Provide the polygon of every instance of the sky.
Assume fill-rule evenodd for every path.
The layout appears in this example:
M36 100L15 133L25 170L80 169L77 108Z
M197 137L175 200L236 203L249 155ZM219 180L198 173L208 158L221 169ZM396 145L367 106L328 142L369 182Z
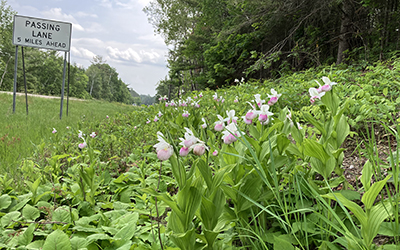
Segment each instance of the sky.
M96 55L102 56L103 60L117 71L123 82L140 94L148 94L152 96L156 94L156 86L159 81L164 79L168 72L166 64L168 49L160 35L156 34L146 15L142 10L151 0L33 0L7 0L7 2L18 15L61 21L72 23L72 33L70 54L72 63L88 68Z

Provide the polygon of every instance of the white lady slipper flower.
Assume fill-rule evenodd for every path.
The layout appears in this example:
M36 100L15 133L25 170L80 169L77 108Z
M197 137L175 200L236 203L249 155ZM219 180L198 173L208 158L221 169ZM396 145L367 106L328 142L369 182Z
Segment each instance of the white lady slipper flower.
M234 80L235 83L239 83L239 80L237 79Z
M214 130L215 129L217 131L222 131L224 127L224 118L222 116L218 115L217 116L219 120L220 121L216 121L215 124Z
M80 130L77 131L79 131L78 136L78 138L84 138L82 137L86 135L84 134L82 134L84 133Z
M268 118L273 115L273 113L269 111L270 106L268 105L262 105L260 111L258 111L259 116L258 120L264 125L268 123L269 119Z
M218 101L218 96L216 92L213 96L213 99L217 101Z
M185 109L182 115L182 116L187 118L188 116L189 118L190 113L187 111Z
M236 141L238 139L235 137L240 137L240 135L238 132L238 130L235 123L231 123L226 126L224 131L221 133L223 133L223 137L222 138L225 144L230 144Z
M158 159L162 161L168 160L172 155L173 153L173 149L171 145L165 141L164 136L159 130L157 133L157 138L159 142L153 146L156 150Z
M200 126L204 129L207 128L206 120L203 118L202 117L203 124Z
M182 141L179 144L187 148L191 147L194 144L199 141L201 141L196 137L194 136L193 132L189 129L185 127L186 133L185 131L184 137L186 138L178 138Z
M278 94L272 87L271 91L272 95L269 95L268 93L268 98L270 98L269 102L268 100L268 105L272 106L272 105L276 103L282 94Z
M255 97L255 101L260 108L262 104L263 106L263 102L264 104L265 102L266 101L261 99L261 95L259 94L255 94L254 97Z
M310 102L313 104L314 103L316 99L321 99L321 97L325 95L325 92L317 92L319 91L315 88L309 88L309 92L311 97L310 100Z
M235 110L229 110L231 111L226 111L226 113L228 117L223 120L228 122L226 123L228 124L232 122L237 123L238 116L237 118L235 115Z
M325 84L322 87L321 85L321 90L324 92L330 91L332 88L332 86L338 84L335 82L331 82L329 78L324 76L323 78L322 76L322 79Z

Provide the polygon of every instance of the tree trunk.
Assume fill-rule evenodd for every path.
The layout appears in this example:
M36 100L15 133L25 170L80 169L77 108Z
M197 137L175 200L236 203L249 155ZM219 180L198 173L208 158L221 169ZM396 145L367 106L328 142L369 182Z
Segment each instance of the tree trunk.
M6 73L7 72L7 68L8 64L12 58L12 57L11 55L7 61L7 62L5 66L4 72L0 81L0 88L1 86L3 81Z
M349 40L351 36L351 17L353 13L353 11L350 0L344 0L342 3L342 9L341 7L342 12L341 23L339 39L338 50L337 59L336 63L337 65L347 61L347 57L346 53L350 48Z

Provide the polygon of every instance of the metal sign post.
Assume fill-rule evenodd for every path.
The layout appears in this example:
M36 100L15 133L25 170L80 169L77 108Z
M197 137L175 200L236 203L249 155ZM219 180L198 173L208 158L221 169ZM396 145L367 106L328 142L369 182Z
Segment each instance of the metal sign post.
M16 45L14 81L13 113L15 113L15 104L17 84L17 66L18 62L17 58L18 50L18 46L27 46L36 48L56 50L65 52L63 74L63 80L61 93L61 97L60 120L62 117L62 112L64 95L66 68L66 58L67 54L70 50L72 26L71 23L57 21L38 18L16 15L14 15L13 32L13 44ZM27 98L27 94L25 74L24 71L25 87L25 94ZM28 106L27 106L27 115L28 113ZM26 98L26 100L27 105L28 103Z
M64 60L63 75L63 79L61 92L61 96L60 113L60 119L62 118L63 104L64 95L65 83L66 66L67 51L66 53L65 51Z
M18 58L18 46L16 46L15 57L15 62L14 73L14 77L13 94L13 113L15 113L15 107L16 97L17 81L17 74Z

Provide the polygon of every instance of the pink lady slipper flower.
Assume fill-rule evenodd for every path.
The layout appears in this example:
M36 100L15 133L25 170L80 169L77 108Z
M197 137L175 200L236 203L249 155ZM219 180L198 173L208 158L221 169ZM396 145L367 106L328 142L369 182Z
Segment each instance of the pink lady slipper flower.
M213 156L217 156L218 155L218 151L216 149L212 154Z
M224 128L224 120L222 116L218 115L217 116L219 120L220 121L215 122L215 125L214 130L218 131L218 132L223 130Z
M159 142L153 146L156 150L158 159L162 161L168 160L172 155L173 153L173 149L171 145L164 140L164 136L159 130L157 133L157 138Z
M107 120L109 117L107 114L106 116Z
M185 109L182 115L182 116L187 118L188 116L189 118L190 113L187 111Z
M95 138L97 134L95 133L97 132L92 132L90 135L90 137Z
M269 95L268 93L268 98L270 98L269 102L268 100L268 105L272 106L272 105L276 103L282 94L278 94L272 87L271 91L272 95Z
M81 149L85 148L87 145L87 144L84 140L84 142L79 144L78 147Z
M163 115L160 110L157 115L160 117Z
M266 125L269 121L269 116L272 116L273 114L274 113L270 112L269 111L270 106L268 105L262 105L260 111L258 111L259 116L258 119L263 125Z
M146 124L149 124L151 121L148 119L147 118Z
M57 133L57 131L54 127L52 132L53 134Z
M245 117L246 119L251 121L256 118L258 114L257 111L253 110L249 110L246 114Z
M325 92L318 92L318 90L317 89L312 87L313 88L309 88L309 92L311 97L310 100L310 102L313 104L314 103L316 99L321 99L321 97L325 95Z
M234 103L238 103L239 99L238 101L238 96L236 96L234 100Z
M159 120L157 116L156 117L155 115L154 122L157 122Z
M229 110L231 111L226 111L226 113L228 117L223 120L227 122L227 124L228 124L232 122L237 123L238 116L237 118L235 115L235 110Z
M246 116L242 116L242 118L245 123L245 124L249 125L253 123L253 121L248 119L247 118Z
M262 107L260 106L264 104L262 103L265 103L265 100L261 100L260 96L261 98L261 95L260 94L256 94L254 95L255 99L256 104L257 102L258 107Z
M239 134L235 123L231 123L226 126L224 131L221 133L223 133L223 137L222 138L224 143L226 144L230 144L236 141L238 139L235 137L240 137L240 134Z
M203 96L202 91L199 95L200 98L204 97Z

